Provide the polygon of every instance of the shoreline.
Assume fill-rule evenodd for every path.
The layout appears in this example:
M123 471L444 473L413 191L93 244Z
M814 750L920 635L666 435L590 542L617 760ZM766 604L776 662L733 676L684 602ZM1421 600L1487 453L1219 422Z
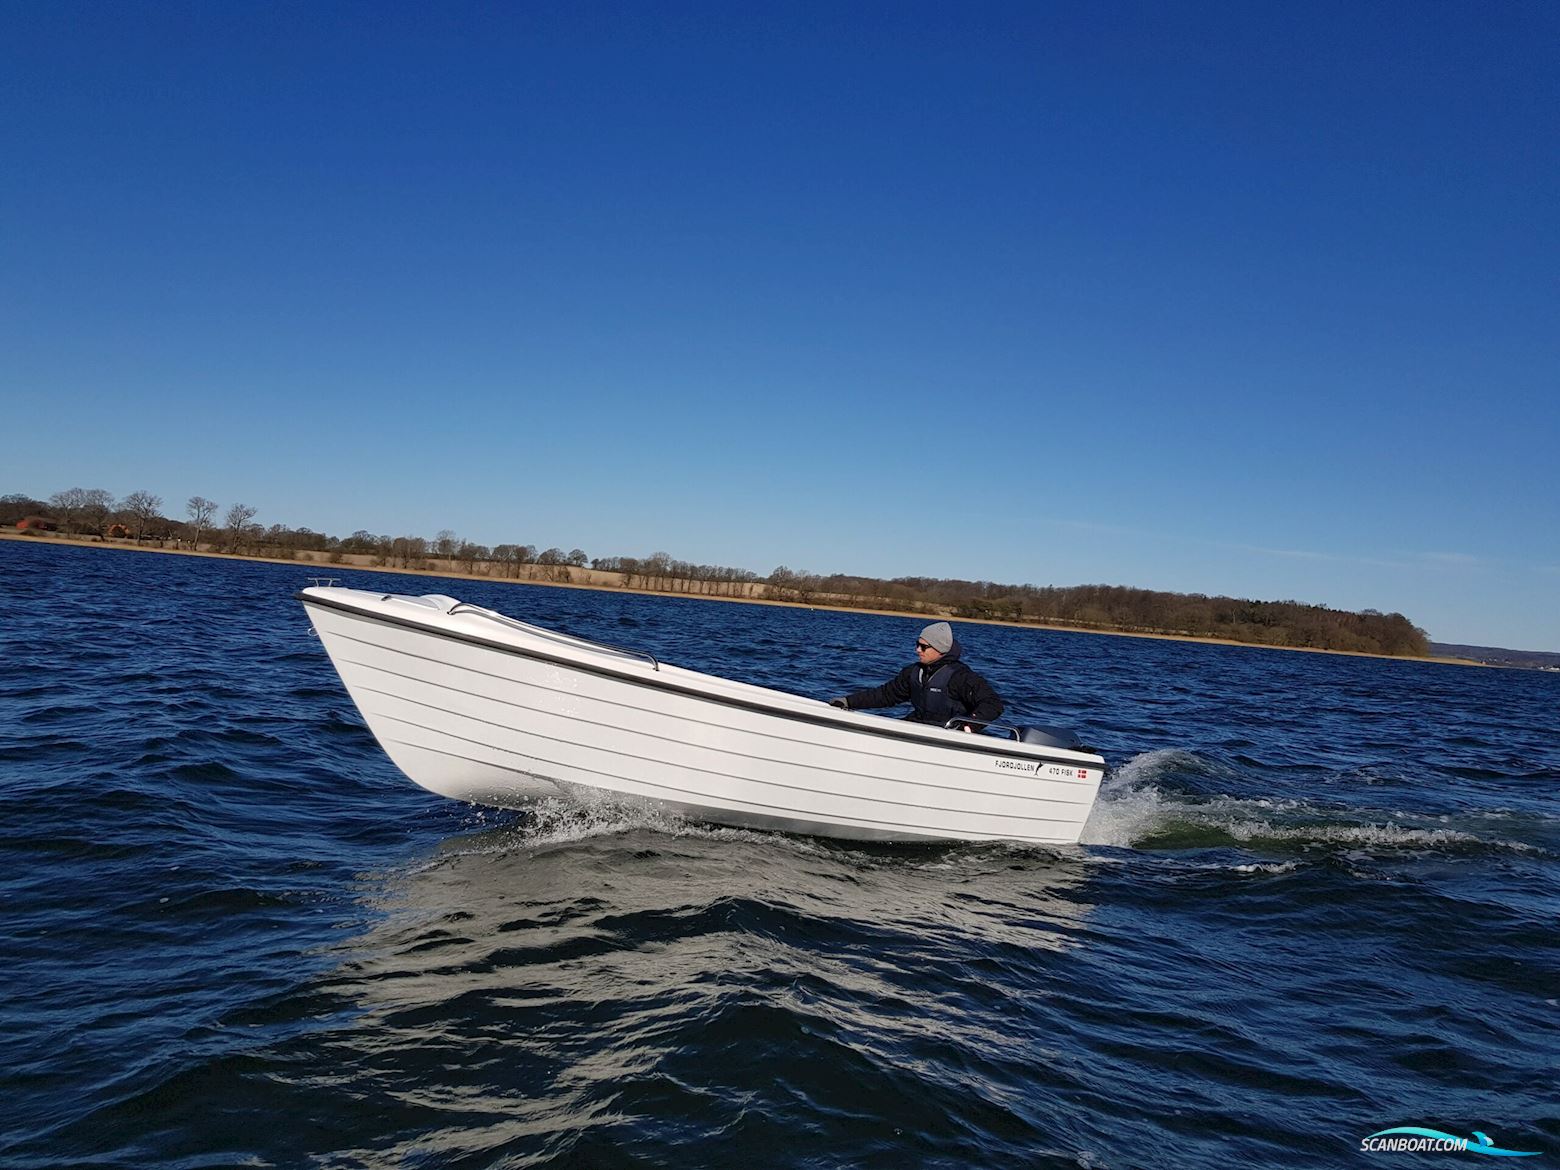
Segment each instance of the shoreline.
M1461 658L1431 656L1417 657L1309 647L1268 645L1212 636L1182 635L1122 630L1088 629L1062 625L977 618L954 618L945 613L786 601L757 597L728 596L637 587L593 581L554 581L503 577L449 570L428 570L353 563L329 563L305 557L291 559L189 549L152 547L125 539L90 539L54 534L38 536L0 530L0 542L7 541L265 563L317 570L304 575L323 578L351 571L379 572L416 577L437 577L509 585L534 585L696 600L926 619L942 619L967 624L1246 648L1499 669L1497 665ZM602 573L597 570L575 570L563 566L566 572Z

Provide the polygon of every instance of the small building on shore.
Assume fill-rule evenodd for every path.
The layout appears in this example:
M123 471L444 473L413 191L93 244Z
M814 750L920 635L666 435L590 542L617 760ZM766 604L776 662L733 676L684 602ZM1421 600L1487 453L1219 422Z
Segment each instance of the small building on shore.
M57 521L47 517L33 515L24 517L15 524L18 531L57 531L58 527Z

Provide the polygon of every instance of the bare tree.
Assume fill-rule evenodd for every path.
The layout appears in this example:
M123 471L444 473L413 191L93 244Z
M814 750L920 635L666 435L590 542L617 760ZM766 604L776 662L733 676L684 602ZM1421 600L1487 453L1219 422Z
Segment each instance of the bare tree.
M190 497L186 506L193 532L192 548L198 552L201 536L210 524L218 509L217 503L198 495Z
M435 541L435 549L439 557L446 559L453 558L458 547L456 534L452 530L446 529L438 532Z
M73 533L78 531L86 506L86 489L75 487L54 494L50 500L50 505L55 514L63 523L67 531Z
M225 526L230 535L230 550L236 551L241 540L244 536L249 522L256 513L256 509L247 505L236 503L228 509L225 519Z
M84 493L82 514L89 531L101 536L114 509L114 499L106 489L87 489Z
M141 543L147 531L160 517L163 502L161 497L145 491L136 491L127 496L120 504L120 508L134 523L137 545Z
M475 574L475 566L477 562L490 560L491 555L490 550L485 546L467 541L462 541L457 551L457 558L464 565L465 571L469 574Z
M421 536L397 537L393 543L394 554L403 568L421 568L427 555L427 540Z

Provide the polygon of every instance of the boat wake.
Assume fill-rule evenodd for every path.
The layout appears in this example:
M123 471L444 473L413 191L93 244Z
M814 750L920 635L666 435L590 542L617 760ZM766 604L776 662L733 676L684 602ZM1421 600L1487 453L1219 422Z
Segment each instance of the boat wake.
M480 855L537 855L593 846L655 849L657 837L680 841L746 845L792 857L842 863L855 872L885 867L897 870L963 870L997 861L1008 867L1054 866L1059 860L1080 860L1079 850L1072 846L1045 846L1009 841L969 842L887 842L841 841L814 836L725 826L688 819L653 803L579 790L578 798L543 798L522 811L469 806L457 833L446 840L436 856L426 859L413 869L437 868L456 858Z
M1491 818L1440 816L1369 807L1345 807L1302 800L1253 798L1224 794L1202 796L1175 790L1171 776L1219 777L1228 770L1232 779L1239 774L1180 750L1160 750L1135 757L1109 776L1082 834L1080 844L1152 850L1176 850L1235 847L1266 853L1350 852L1467 854L1474 853L1542 853L1543 846L1492 833Z
M1499 854L1544 855L1545 845L1513 838L1521 829L1519 818L1438 816L1388 809L1301 800L1187 792L1184 781L1232 787L1251 780L1237 769L1172 748L1139 754L1108 776L1079 844L1156 852L1233 849L1248 855L1229 868L1245 873L1286 873L1307 857L1357 854L1457 856ZM688 819L653 802L578 788L571 797L543 798L521 813L470 806L461 834L451 839L435 864L469 853L529 853L645 833L691 841L744 842L793 852L853 860L860 865L962 866L993 854L1054 863L1058 850L1007 842L914 845L833 842L807 836L721 826Z
M652 802L580 789L576 796L540 798L522 811L507 810L500 812L473 805L465 828L475 831L453 839L451 853L503 853L540 850L645 832L676 838L704 840L770 842L775 840L805 842L809 839L693 821Z

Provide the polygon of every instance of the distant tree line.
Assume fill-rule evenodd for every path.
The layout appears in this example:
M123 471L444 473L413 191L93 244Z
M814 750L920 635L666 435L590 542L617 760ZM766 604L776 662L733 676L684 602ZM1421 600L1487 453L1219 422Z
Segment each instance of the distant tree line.
M752 571L722 566L695 564L675 559L665 552L656 552L647 558L621 557L595 558L590 566L597 571L614 572L623 574L625 587L713 596L753 596L755 592L752 587L762 582L762 578Z
M1011 585L985 581L908 577L887 580L843 575L817 576L780 566L766 580L766 595L772 599L945 614L961 618L1061 626L1089 630L1221 638L1256 644L1423 657L1430 653L1429 636L1400 613L1346 611L1292 601L1260 601L1102 585L1057 586Z
M377 535L361 529L342 539L305 528L255 524L256 509L246 504L220 505L199 495L187 499L184 520L165 516L161 498L141 490L117 500L104 489L70 488L42 501L18 493L0 497L0 526L14 528L23 519L42 518L71 535L155 541L163 546L283 559L308 558L343 564L349 556L379 567L454 572L510 579L572 581L575 568L617 574L623 587L711 596L752 597L809 604L837 605L1122 632L1222 638L1256 644L1423 657L1430 652L1429 636L1399 613L1344 611L1292 601L1256 601L1101 585L1041 586L920 577L881 579L841 574L820 575L779 566L766 578L744 569L684 562L660 551L643 558L617 556L589 559L583 550L538 549L530 544L481 545L443 529L433 538Z
M1256 601L1198 594L1183 594L1113 586L1033 587L998 587L997 596L972 594L954 609L957 615L1074 626L1078 628L1222 638L1263 645L1338 650L1422 657L1429 653L1429 636L1401 614L1369 610L1355 612L1292 601Z

